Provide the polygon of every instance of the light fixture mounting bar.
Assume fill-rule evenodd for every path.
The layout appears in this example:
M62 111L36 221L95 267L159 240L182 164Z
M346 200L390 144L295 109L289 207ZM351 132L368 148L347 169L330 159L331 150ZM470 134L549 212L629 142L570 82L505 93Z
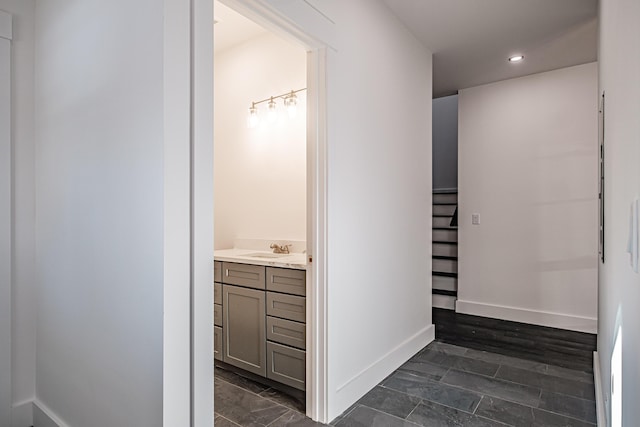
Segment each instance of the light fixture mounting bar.
M284 99L293 94L295 94L299 92L307 90L307 88L300 88L302 89L294 90L290 91L280 95L269 97L259 101L253 102L252 103L253 106L255 106L262 103L270 101L273 99Z

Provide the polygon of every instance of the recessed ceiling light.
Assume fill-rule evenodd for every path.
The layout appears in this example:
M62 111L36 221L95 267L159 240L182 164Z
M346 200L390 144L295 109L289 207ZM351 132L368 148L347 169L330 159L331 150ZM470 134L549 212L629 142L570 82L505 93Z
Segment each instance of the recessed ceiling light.
M509 63L510 62L521 62L524 58L524 56L522 55L515 55L508 58Z

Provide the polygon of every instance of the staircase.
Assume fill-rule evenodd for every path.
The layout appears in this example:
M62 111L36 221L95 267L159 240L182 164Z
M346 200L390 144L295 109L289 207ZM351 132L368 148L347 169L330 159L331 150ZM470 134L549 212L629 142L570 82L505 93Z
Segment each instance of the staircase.
M432 301L433 307L455 310L455 303L457 299L457 256L458 252L457 202L457 191L445 192L436 190L433 194L433 219L432 226L433 232L432 241Z

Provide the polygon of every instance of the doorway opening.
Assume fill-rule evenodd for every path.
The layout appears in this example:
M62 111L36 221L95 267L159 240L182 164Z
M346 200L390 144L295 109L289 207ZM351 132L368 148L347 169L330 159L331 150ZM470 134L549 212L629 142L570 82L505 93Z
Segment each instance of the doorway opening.
M324 143L323 139L324 53L322 48L298 34L292 35L286 24L263 9L257 11L240 1L215 2L214 7L214 138L213 142L215 282L214 289L214 333L217 382L250 380L262 386L262 395L299 415L322 421L326 418L324 363L325 345L324 268ZM224 407L224 395L215 395L216 416L228 418L243 412ZM216 383L215 394L223 391ZM277 399L288 398L289 405Z
M433 201L432 226L433 230L432 239L432 302L434 308L449 310L455 310L458 293L458 94L439 98L433 99L433 133L432 137L433 151Z

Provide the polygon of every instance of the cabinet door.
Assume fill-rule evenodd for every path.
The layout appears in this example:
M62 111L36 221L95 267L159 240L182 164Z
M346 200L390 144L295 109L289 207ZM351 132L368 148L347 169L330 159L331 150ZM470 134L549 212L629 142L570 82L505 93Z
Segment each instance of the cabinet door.
M223 348L224 354L223 358L225 362L245 370L262 376L266 376L266 356L265 291L244 288L235 286L223 285L223 305L224 343Z
M305 296L306 292L306 270L298 270L281 268L267 267L266 272L267 282L266 286L267 290L297 295L301 296Z
M214 325L222 327L223 325L223 312L222 305L216 304L214 304Z
M217 304L222 304L222 284L220 283L214 283L214 303Z
M223 328L215 326L214 329L214 359L219 360L223 360Z
M260 289L265 289L265 273L266 269L264 266L244 264L223 262L222 267L222 283L242 286Z
M268 341L267 345L268 351L268 361L267 378L271 379L301 390L305 390L306 355L305 351L300 350L274 343Z
M290 346L299 348L304 350L306 347L306 324L292 321L269 316L267 316L267 340L272 341Z
M295 296L271 292L267 292L267 313L271 316L282 318L304 323L306 320L306 301L305 297Z
M216 261L214 263L214 282L221 282L222 278L222 262Z

